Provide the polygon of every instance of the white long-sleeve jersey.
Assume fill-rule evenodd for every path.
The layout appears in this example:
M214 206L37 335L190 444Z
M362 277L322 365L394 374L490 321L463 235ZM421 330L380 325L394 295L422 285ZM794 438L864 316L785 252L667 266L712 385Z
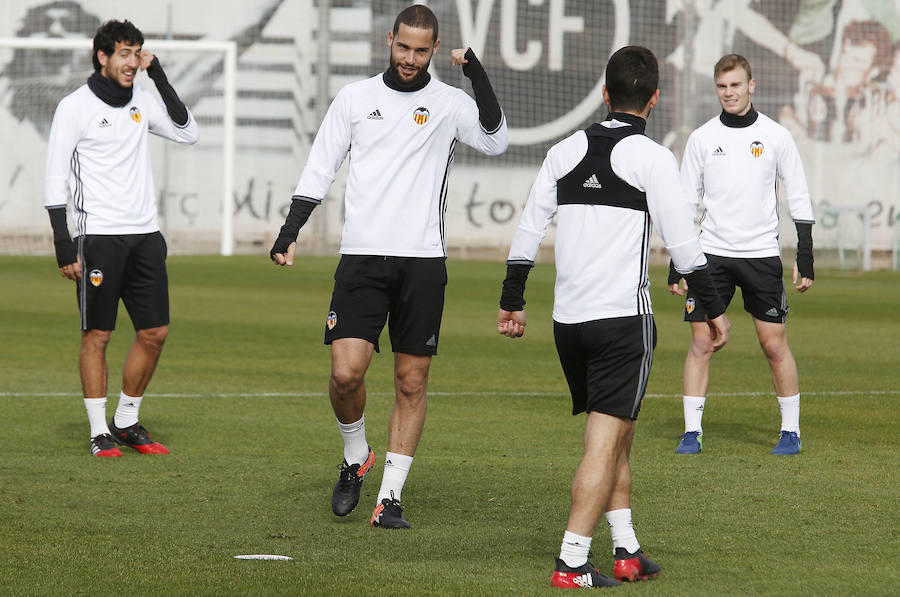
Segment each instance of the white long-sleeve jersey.
M340 252L346 254L422 257L446 256L445 212L449 176L457 139L487 155L499 155L508 148L508 132L504 117L496 131L487 131L481 126L476 102L461 90L433 79L421 90L410 92L396 91L387 86L380 75L350 84L340 90L331 105L316 136L294 194L321 202L349 151L350 161L345 197L345 215Z
M109 235L150 233L159 230L147 132L184 144L194 144L198 137L198 126L188 111L188 123L179 127L170 118L162 101L154 94L140 85L134 85L131 102L122 107L113 107L104 102L85 84L60 101L53 118L48 145L45 180L45 208L67 205L67 192L72 195L75 236L88 234Z
M533 263L550 221L557 215L555 243L556 277L553 320L568 324L600 319L653 313L649 291L648 262L652 226L656 227L677 269L685 274L706 266L690 213L686 207L687 190L682 186L675 157L669 150L643 135L643 120L616 114L614 118L575 133L550 148L533 185L510 248L508 263ZM600 126L623 138L613 143L607 158L595 137L604 132Z
M795 222L814 223L813 211L803 166L794 140L785 128L759 112L756 122L746 127L730 127L723 124L718 116L704 123L689 136L681 166L681 174L686 186L690 189L689 202L692 214L696 214L701 197L705 207L701 220L700 242L705 252L726 257L749 258L780 256L776 187L778 178L783 185L791 216Z

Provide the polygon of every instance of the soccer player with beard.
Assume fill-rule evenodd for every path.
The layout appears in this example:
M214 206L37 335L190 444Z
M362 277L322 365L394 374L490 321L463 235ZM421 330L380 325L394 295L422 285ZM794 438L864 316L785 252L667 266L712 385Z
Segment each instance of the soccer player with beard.
M79 362L84 401L90 423L91 455L102 457L122 456L117 443L147 454L168 454L166 447L152 440L137 418L144 392L154 372L168 332L169 306L165 240L159 230L148 140L148 132L185 145L197 142L198 126L169 83L157 58L142 49L143 35L130 21L108 21L99 27L92 42L94 71L87 83L60 101L51 126L46 164L45 201L53 230L56 255L61 275L76 282L82 332ZM122 388L114 418L106 425L107 377L106 349L115 326L119 300L123 300L137 334L123 366ZM154 82L162 100L134 81L142 69ZM73 242L67 226L66 207L71 192L76 236Z
M342 468L332 496L332 510L338 516L347 516L358 504L362 481L374 465L374 453L366 441L364 414L366 402L365 375L387 321L394 358L395 401L390 420L384 474L370 525L385 528L410 528L403 516L400 498L425 422L427 381L431 359L437 352L446 281L446 203L448 178L458 140L487 155L501 155L508 147L507 124L486 74L472 50L451 50L451 60L471 80L475 97L432 78L426 71L439 45L437 18L427 6L413 5L400 12L388 37L391 64L383 74L342 87L333 101L321 125L292 198L291 209L269 255L278 266L293 265L297 235L316 205L324 199L345 157L350 156L340 257L323 341L331 346L330 399L344 443Z

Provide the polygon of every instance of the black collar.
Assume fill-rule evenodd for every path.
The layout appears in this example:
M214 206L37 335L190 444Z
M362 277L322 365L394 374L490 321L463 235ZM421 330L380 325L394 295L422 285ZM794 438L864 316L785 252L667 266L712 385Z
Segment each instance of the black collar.
M610 112L604 120L609 121L613 119L633 126L639 129L642 134L646 127L646 120L641 117L626 113L618 112Z
M755 123L759 115L759 114L751 104L749 111L741 116L735 115L722 111L719 118L723 125L730 128L745 128Z
M88 78L87 83L91 91L106 104L115 107L123 107L132 101L133 87L124 87L102 75L100 71L96 71Z
M401 81L395 76L393 68L389 67L383 74L383 81L391 89L402 92L412 92L420 90L426 86L431 81L431 75L426 71L421 74L408 84Z

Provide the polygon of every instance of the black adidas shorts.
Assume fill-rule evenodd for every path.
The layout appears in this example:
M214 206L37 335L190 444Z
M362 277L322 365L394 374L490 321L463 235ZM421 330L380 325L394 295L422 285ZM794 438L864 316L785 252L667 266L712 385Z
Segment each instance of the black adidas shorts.
M726 307L730 304L737 286L741 288L745 310L758 320L775 323L785 323L789 308L787 303L783 277L782 263L780 257L753 258L732 258L707 254L710 274ZM705 321L705 311L688 287L685 304L684 321L695 322Z
M648 380L657 339L656 326L652 315L634 316L595 320L576 324L563 324L554 321L554 333L558 354L572 397L573 415L586 411L592 411L633 420L637 418Z
M334 277L335 283L329 314L326 321L324 343L331 344L333 340L341 338L359 338L370 341L379 352L379 337L387 320L393 352L420 355L435 355L437 351L447 277L445 258L389 257L382 256L342 255Z
M160 232L145 234L119 235L89 235L78 237L77 244L82 263L82 278L78 282L76 291L81 317L81 330L115 330L119 300L123 300L135 330L169 325L169 305L167 272L165 262L167 254L166 242Z

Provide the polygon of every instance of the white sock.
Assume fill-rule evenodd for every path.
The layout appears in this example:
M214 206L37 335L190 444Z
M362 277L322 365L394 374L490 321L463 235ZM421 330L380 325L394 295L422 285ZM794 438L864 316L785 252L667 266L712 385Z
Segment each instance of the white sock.
M559 557L565 564L571 568L577 568L585 564L587 560L591 545L592 537L584 537L566 530L563 538Z
M114 423L117 428L122 429L132 426L138 422L138 416L142 397L133 397L129 396L123 392L120 392L119 402L114 417Z
M781 430L792 432L796 432L799 436L800 432L799 427L799 413L800 409L799 405L800 397L800 393L789 397L777 397L782 417Z
M683 398L683 407L685 426L685 432L694 431L698 431L702 436L702 417L706 399L705 397L689 396L685 395Z
M376 505L381 503L382 500L392 498L400 501L402 489L413 461L413 457L396 453L386 452L384 469L381 487L376 501Z
M632 518L632 512L630 508L627 509L620 509L606 512L606 518L610 528L612 539L614 553L616 548L621 547L625 548L629 553L633 553L640 549L633 527Z
M344 424L338 421L338 425L344 442L344 459L348 465L361 464L365 463L368 458L369 449L365 434L365 423L363 414L360 420L348 424Z
M93 438L99 435L110 434L106 420L106 409L107 397L101 398L84 398L84 403L88 416L90 427L90 436Z

